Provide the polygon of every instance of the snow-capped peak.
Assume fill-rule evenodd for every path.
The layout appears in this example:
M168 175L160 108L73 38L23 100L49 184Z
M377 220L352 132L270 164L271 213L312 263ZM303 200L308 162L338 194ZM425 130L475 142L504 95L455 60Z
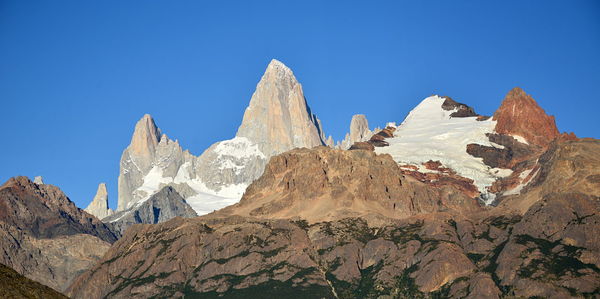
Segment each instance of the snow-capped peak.
M489 146L497 146L490 142L486 134L494 131L495 121L490 120L478 121L476 117L453 117L449 116L456 110L443 110L442 105L446 99L438 96L432 96L425 99L411 111L402 123L398 126L393 138L386 139L390 146L376 148L376 153L388 153L400 164L409 164L419 167L428 160L439 161L446 167L453 169L460 176L472 179L474 184L483 195L488 193L487 189L498 177L509 175L512 171L506 170L493 169L483 163L482 159L469 155L466 150L468 144L479 144Z

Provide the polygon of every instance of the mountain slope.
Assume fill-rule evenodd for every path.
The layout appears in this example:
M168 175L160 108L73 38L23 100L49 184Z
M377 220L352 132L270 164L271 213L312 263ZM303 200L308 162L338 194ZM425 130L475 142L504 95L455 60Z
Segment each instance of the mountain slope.
M154 224L164 222L175 217L180 217L189 218L197 216L196 212L186 202L172 187L167 186L151 196L147 201L140 202L127 210L118 212L102 220L111 225L114 231L121 235L132 225L137 224Z
M116 241L116 236L107 226L95 217L79 209L55 186L44 184L35 184L25 177L15 177L6 182L0 189L0 253L0 263L7 265L23 275L58 290L64 290L73 278L86 270L106 252L112 242Z
M53 299L55 298L66 299L67 297L51 288L29 279L19 274L12 269L4 265L0 264L0 297L7 299L32 298L44 298Z
M103 260L73 282L67 293L75 298L96 298L127 295L133 298L195 296L206 298L267 298L277 296L289 298L315 297L332 298L379 298L383 296L418 298L436 297L445 298L556 297L592 297L600 291L600 252L598 199L600 168L596 158L579 173L577 165L586 155L599 157L600 143L595 140L556 142L540 159L541 175L520 194L514 196L514 202L531 196L537 199L523 212L500 205L462 213L455 208L442 211L420 210L418 214L399 219L366 217L369 222L357 217L304 221L312 215L291 216L301 200L314 211L322 209L321 215L351 207L344 203L344 198L360 194L364 196L353 200L365 203L364 208L382 214L377 205L386 206L389 201L384 186L400 197L409 196L420 184L430 191L433 187L401 177L396 187L387 184L388 174L374 168L398 168L389 156L377 156L367 151L343 151L320 148L295 150L278 156L271 160L263 177L251 185L246 196L237 206L264 206L260 200L269 199L268 209L258 209L260 219L216 213L191 219L177 218L161 224L134 226L112 247ZM341 191L342 196L319 201L319 189L306 189L313 184L320 186L329 179L347 188L346 175L337 164L353 169L353 175L373 182L357 184L364 190ZM295 165L307 165L309 172L313 164L321 165L310 177L294 175L302 172ZM365 159L372 167L363 166L344 155L357 155L354 159ZM547 192L536 192L534 186L545 186ZM289 192L278 192L280 188L289 188ZM415 189L402 189L413 184ZM340 200L341 206L331 205Z

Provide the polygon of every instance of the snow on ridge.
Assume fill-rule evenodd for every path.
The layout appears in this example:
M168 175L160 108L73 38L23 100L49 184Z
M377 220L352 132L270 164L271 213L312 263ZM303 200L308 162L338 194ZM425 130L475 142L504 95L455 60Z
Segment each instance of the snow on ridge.
M266 157L260 150L257 145L252 142L246 137L239 137L237 136L232 139L223 141L221 142L215 147L214 152L220 155L227 156L232 156L238 158L250 158L256 156L266 159Z
M185 162L179 169L175 177L163 177L163 170L159 165L155 165L143 179L143 184L133 192L140 195L141 199L127 206L127 210L138 207L159 191L165 186L171 184L185 184L191 188L195 194L184 199L195 210L198 215L202 215L238 202L248 186L244 184L235 184L222 187L218 192L209 188L198 178L191 179L191 163Z
M496 122L490 119L478 122L475 117L453 118L449 116L456 110L443 110L442 105L445 99L438 96L432 96L425 99L410 112L403 122L399 125L394 133L394 137L385 140L391 145L384 147L378 147L374 150L379 154L384 153L390 154L398 164L409 164L419 166L430 160L439 161L446 167L453 169L458 175L475 180L474 184L482 194L487 195L487 188L499 177L510 175L511 171L494 169L484 164L483 159L472 156L466 152L467 145L472 143L481 145L498 147L499 145L491 143L486 135L494 131Z

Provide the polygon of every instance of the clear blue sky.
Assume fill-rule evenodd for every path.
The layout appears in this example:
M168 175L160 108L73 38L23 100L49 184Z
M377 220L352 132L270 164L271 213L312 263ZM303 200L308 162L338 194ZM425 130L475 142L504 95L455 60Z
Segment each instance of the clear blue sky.
M325 132L338 140L347 132L351 116L358 113L366 114L372 128L390 121L401 121L410 109L431 94L448 95L475 108L478 113L491 115L512 87L519 86L532 95L548 113L555 115L560 131L574 131L578 136L599 137L600 41L600 1L359 1L271 1L40 1L2 0L0 4L0 88L2 140L0 148L0 181L16 175L43 175L46 182L60 186L78 206L85 207L93 196L100 181L108 183L111 205L115 207L120 155L129 142L135 122L145 113L151 113L163 131L197 155L214 142L233 137L252 93L270 59L277 58L289 66L303 85L310 106L323 122Z

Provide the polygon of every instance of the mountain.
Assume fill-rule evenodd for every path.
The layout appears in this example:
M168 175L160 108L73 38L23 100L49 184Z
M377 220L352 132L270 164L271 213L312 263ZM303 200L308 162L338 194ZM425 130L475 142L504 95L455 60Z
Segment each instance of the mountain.
M508 93L498 110L494 113L493 120L497 122L495 129L496 133L510 135L519 140L525 140L529 143L540 146L547 146L549 143L560 135L555 123L554 116L548 116L545 112L530 95L526 94L522 89L516 87Z
M388 155L377 155L365 150L343 151L324 148L298 149L272 158L263 176L251 185L240 203L228 209L242 211L244 215L220 212L191 219L176 218L161 224L133 226L96 265L75 280L66 293L73 298L133 297L270 298L274 297L297 298L415 298L592 297L600 291L600 243L596 235L600 229L598 194L600 190L600 142L596 140L557 140L540 157L540 175L520 193L494 207L483 207L462 211L469 201L457 202L455 208L414 210L424 204L439 207L448 199L440 198L434 187L394 173L395 162ZM445 187L450 198L466 198L457 188ZM391 218L394 202L404 215L395 219ZM583 172L565 161L585 161ZM333 214L345 210L356 210L359 206L364 214ZM410 195L433 191L431 198ZM364 217L366 211L382 214L378 217ZM513 203L526 202L523 209L515 209ZM307 170L299 169L298 165L307 165Z
M442 184L461 185L465 193L472 197L478 196L487 204L497 204L500 196L519 192L521 186L529 180L537 160L552 141L561 138L578 139L570 135L560 135L552 117L547 115L529 95L519 88L515 88L509 92L492 118L479 115L470 107L447 97L432 96L424 100L410 112L403 122L397 127L387 128L390 132L375 134L369 142L374 145L375 153L389 154L400 164L405 174L410 175L424 182L438 186Z
M429 186L409 176L404 176L398 164L388 155L377 155L371 151L355 150L347 151L325 147L318 147L311 149L295 149L274 157L269 161L262 176L250 185L239 203L215 212L211 216L218 217L235 215L268 219L303 219L310 223L339 220L348 217L360 217L373 222L386 221L391 218L400 219L419 214L454 210L457 214L478 212L480 208L477 201L463 194L457 189L451 186L435 187Z
M51 288L34 281L23 276L7 266L0 264L0 297L5 299L30 298L66 299L69 298Z
M123 211L148 198L165 186L171 186L191 205L198 214L205 214L239 201L245 189L250 183L261 175L268 160L272 156L297 147L311 147L323 145L325 140L320 121L311 111L306 102L301 86L290 69L277 60L272 60L258 84L235 137L213 144L198 157L182 149L178 142L170 139L160 130L150 115L145 115L136 125L130 145L123 152L120 165L118 211Z
M242 122L235 137L245 137L255 143L263 154L268 157L296 148L305 147L310 148L324 144L325 140L324 134L319 120L311 111L306 102L301 85L297 80L291 70L281 62L273 59L269 64L255 91L245 112Z
M363 142L369 140L373 133L369 128L368 122L365 115L357 114L352 117L350 127L350 131L340 143L339 147L342 149L349 149L354 143L359 142Z
M105 253L112 243L116 241L116 236L107 226L95 217L76 207L74 203L56 186L45 184L37 184L24 177L13 177L0 187L0 253L0 263L8 266L25 276L58 290L64 290L73 278L87 269Z
M91 203L85 209L86 212L95 216L100 219L106 218L114 213L114 211L108 207L108 194L105 183L100 183L97 190L96 194L93 199Z
M176 217L192 218L197 216L196 212L186 202L172 187L168 186L163 188L158 192L154 194L147 200L138 203L132 207L126 210L118 212L103 219L103 221L110 224L114 231L121 235L133 224L154 224L163 222Z

